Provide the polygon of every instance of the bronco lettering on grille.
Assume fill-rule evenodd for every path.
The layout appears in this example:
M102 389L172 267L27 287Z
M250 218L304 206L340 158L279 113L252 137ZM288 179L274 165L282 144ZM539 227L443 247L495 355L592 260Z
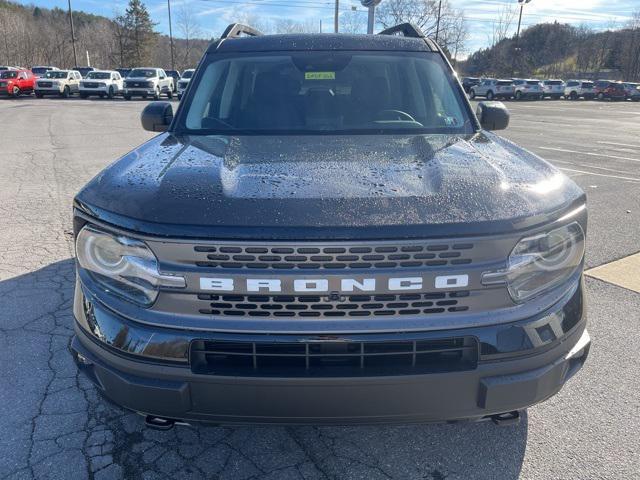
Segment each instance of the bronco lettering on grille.
M200 278L200 289L207 291L229 292L242 291L260 293L281 293L285 291L300 293L325 292L333 291L346 292L374 292L382 290L391 291L419 291L428 288L442 289L463 288L469 286L469 277L466 273L461 275L449 275L435 276L426 286L427 279L418 276L414 277L391 277L383 279L375 278L308 278L288 280L273 278L260 278L204 277Z

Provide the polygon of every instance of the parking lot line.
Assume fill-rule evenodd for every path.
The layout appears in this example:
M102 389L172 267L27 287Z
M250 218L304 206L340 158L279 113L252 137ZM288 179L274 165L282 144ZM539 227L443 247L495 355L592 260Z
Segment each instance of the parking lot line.
M637 178L621 176L605 174L592 172L581 170L572 169L564 167L558 167L560 170L578 173L591 175L612 178L621 179L634 182L636 183L640 183L640 178Z
M586 275L617 285L635 292L640 293L640 252L604 265L593 268L585 272Z
M640 145L636 145L623 143L614 142L606 141L596 141L596 143L601 144L609 145L613 145L627 147L636 148L640 149Z
M638 162L640 162L640 159L636 158L627 157L612 155L603 154L591 152L584 152L567 149L554 147L537 147L544 150L556 151L568 153L572 153L582 155L594 156L608 158L624 160Z

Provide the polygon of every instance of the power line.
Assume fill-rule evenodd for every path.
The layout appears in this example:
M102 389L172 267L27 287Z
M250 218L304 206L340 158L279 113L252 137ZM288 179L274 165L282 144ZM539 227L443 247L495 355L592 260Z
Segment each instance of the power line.
M335 5L331 2L325 2L321 3L304 0L296 0L292 2L288 2L288 0L266 0L262 1L258 0L199 0L205 3L213 3L221 5L229 4L240 5L249 5L279 8L293 8L335 11ZM567 21L572 20L581 21L585 23L604 23L615 19L610 17L606 19L590 19L578 17L538 14L530 13L527 17L553 18L554 20ZM495 24L495 19L469 15L464 15L464 19L476 23L480 23ZM348 8L339 8L339 12L355 11L359 13L366 13L366 10L362 10L358 9L354 10L349 5ZM536 22L534 23L523 23L522 26L526 27L546 22ZM480 2L486 4L507 5L507 4L496 2ZM477 9L472 10L479 13L485 11ZM471 9L460 9L464 12Z

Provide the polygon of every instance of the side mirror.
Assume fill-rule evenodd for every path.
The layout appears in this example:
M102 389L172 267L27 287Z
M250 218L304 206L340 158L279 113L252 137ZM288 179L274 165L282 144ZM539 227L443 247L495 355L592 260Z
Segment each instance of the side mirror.
M480 102L477 107L476 114L483 129L488 130L501 130L506 129L509 123L510 117L509 111L502 102L492 101L487 101L485 102Z
M155 101L157 102L152 102L145 107L141 115L141 122L144 129L148 131L158 132L162 132L167 130L173 119L173 109L170 103L162 101Z

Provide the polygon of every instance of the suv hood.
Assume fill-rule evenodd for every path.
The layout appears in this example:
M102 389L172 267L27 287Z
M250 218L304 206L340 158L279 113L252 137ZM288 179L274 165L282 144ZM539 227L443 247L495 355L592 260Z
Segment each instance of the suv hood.
M574 183L552 166L531 153L491 133L482 132L474 135L356 136L178 136L162 134L133 151L100 173L76 196L76 207L88 214L121 227L151 234L185 236L312 238L350 238L356 229L372 237L391 238L418 236L507 232L547 222L584 203L584 194Z

